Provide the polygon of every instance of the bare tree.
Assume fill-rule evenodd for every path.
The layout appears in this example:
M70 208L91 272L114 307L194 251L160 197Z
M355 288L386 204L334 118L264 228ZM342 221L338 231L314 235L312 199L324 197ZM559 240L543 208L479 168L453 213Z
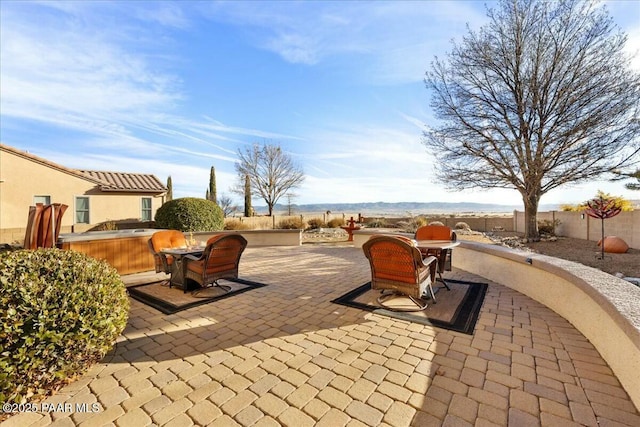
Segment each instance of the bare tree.
M635 178L637 182L632 182L624 184L626 189L640 191L640 169L638 169L634 172L630 172L614 171L615 176L612 180L614 181L631 179Z
M538 241L537 213L540 197L556 187L587 181L632 163L639 151L640 75L630 69L630 58L623 53L626 37L613 23L606 9L591 1L571 0L554 2L530 0L501 0L493 10L488 10L489 23L478 32L470 30L459 45L455 43L445 60L435 59L424 80L432 95L432 106L443 125L425 131L424 143L437 157L437 176L451 189L478 188L513 188L521 193L525 209L525 238Z
M288 216L291 216L293 211L293 199L297 198L298 196L297 194L293 193L286 193L287 205L288 212Z
M219 198L218 200L218 204L222 210L225 218L229 216L232 213L238 210L237 206L233 205L233 201L232 198L227 195L223 193Z
M279 145L264 144L260 145L255 144L243 150L238 150L239 161L236 165L239 181L243 180L245 176L249 177L251 188L254 194L258 194L267 204L269 217L273 214L273 208L277 201L291 189L299 187L304 180L304 174L301 168L294 163L290 155L284 152Z

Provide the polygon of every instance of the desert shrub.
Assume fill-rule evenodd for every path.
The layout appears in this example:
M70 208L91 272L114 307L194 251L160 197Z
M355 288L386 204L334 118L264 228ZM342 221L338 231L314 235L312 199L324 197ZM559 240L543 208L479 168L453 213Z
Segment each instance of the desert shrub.
M290 218L288 219L284 219L279 222L276 226L277 229L304 229L305 225L302 219L300 218Z
M455 225L455 229L461 230L465 230L467 231L471 230L471 227L465 222L457 222Z
M215 202L209 200L197 198L179 198L164 203L156 212L155 217L156 227L184 231L198 232L201 231L215 231L224 229L224 218L222 210Z
M328 227L332 228L336 228L344 225L345 223L344 219L338 218L333 218L335 219L331 219L327 224Z
M428 224L429 225L434 225L443 226L446 225L442 222L440 221L433 221Z
M538 232L546 234L555 235L555 227L557 227L560 223L560 221L556 219L557 220L539 220L538 223Z
M623 211L633 211L635 208L633 202L622 197L609 194L602 191L598 190L596 194L595 198L602 198L605 200L612 200L615 206L619 208ZM562 211L579 212L584 211L588 208L587 201L581 203L576 205L568 204L564 204L560 205L560 210Z
M111 220L108 220L100 224L95 227L96 231L111 231L118 230L118 227L116 222Z
M2 349L0 353L0 402L12 402L21 403L42 397L89 368L109 351L124 328L128 317L129 303L125 287L116 270L104 261L100 261L79 252L55 249L40 249L0 252L0 340Z
M323 219L319 218L312 218L307 221L308 230L309 229L314 229L321 228L326 226L326 224Z
M396 225L404 231L406 232L413 233L420 227L427 224L427 218L420 216L414 216L409 213L409 219L400 221L398 221Z
M577 212L585 210L585 206L576 205L568 204L562 204L560 205L560 209L561 211L570 212Z
M230 220L225 222L224 229L227 230L247 230L252 229L252 226L249 224L236 219L232 220Z
M422 216L419 216L415 218L416 225L418 228L422 226L424 226L428 224L428 220L426 217Z
M366 221L366 226L372 228L382 228L387 226L387 223L385 218L373 218Z

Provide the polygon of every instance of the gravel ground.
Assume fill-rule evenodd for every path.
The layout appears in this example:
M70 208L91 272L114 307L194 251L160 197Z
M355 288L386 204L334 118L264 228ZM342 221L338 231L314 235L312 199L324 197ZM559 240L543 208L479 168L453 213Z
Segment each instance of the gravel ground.
M605 258L601 260L601 249L597 244L597 242L573 238L559 237L554 241L544 241L528 243L522 243L521 249L576 262L596 268L613 275L620 274L626 277L640 277L640 250L631 248L624 254L605 253ZM511 233L491 233L487 236L483 234L477 235L459 235L460 239L490 242L495 243L498 239L504 239L522 237Z

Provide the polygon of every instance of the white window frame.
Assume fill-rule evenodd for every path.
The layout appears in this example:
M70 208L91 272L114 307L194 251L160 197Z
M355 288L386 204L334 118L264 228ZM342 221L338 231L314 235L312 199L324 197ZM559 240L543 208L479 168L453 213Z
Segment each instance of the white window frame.
M152 197L141 197L140 205L141 209L141 220L144 221L152 221L153 219L152 212L153 214L153 201ZM149 205L148 209L145 209L144 203L145 199L149 201ZM145 219L144 214L145 211L148 211L149 215L149 219Z
M91 224L91 201L89 196L75 196L74 199L74 224ZM87 201L87 222L78 222L78 199L81 199L79 198L86 199Z

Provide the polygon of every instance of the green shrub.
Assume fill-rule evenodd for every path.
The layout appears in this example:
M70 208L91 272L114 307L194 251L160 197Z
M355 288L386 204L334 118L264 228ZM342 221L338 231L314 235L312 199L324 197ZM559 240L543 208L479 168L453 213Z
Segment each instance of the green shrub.
M54 249L12 251L0 253L0 358L0 402L11 402L22 403L42 397L89 368L93 364L102 359L111 348L126 325L129 307L129 303L125 287L116 270L104 261L100 261L78 252Z
M339 218L333 218L335 219L331 219L327 224L328 227L332 228L336 228L344 225L345 223L345 221L343 219Z
M223 230L224 226L224 217L222 209L214 202L209 200L197 198L182 198L169 201L163 204L156 212L155 217L156 227L161 228L179 230L185 232L214 231Z
M309 229L316 229L324 227L326 227L326 224L323 219L319 218L312 218L307 221L308 230Z
M276 229L303 229L305 228L305 224L303 220L301 218L297 217L298 218L293 218L285 219L281 220L276 226Z

